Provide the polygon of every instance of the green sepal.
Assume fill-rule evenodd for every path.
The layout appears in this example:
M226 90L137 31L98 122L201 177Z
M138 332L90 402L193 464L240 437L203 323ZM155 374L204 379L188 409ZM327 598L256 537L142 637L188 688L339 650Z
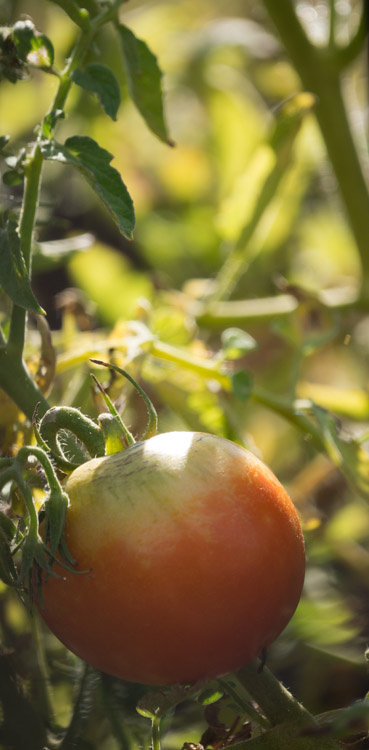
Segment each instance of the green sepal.
M8 541L11 542L15 537L17 532L17 528L15 524L10 517L1 511L0 512L0 529L5 535Z
M111 455L120 452L128 447L125 433L122 430L121 420L119 416L115 416L108 413L103 413L99 415L98 420L104 435L105 443L105 455Z
M56 555L64 532L64 527L67 509L69 501L68 496L62 489L56 489L51 491L44 505L45 519L45 540L52 555Z
M9 537L3 527L2 522L0 525L0 578L7 586L15 586L17 581L17 576L18 576L11 550Z

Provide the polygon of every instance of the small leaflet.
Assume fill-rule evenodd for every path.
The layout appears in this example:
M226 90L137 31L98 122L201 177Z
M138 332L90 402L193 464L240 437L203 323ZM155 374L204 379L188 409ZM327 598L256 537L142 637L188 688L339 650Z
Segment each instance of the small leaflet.
M91 63L82 68L77 68L74 72L72 76L74 82L88 92L96 95L102 107L106 113L112 120L116 120L121 99L119 83L110 68L103 64L97 63Z
M162 90L161 84L162 74L155 56L144 42L136 38L132 31L124 25L120 24L118 28L122 47L124 65L129 93L137 108L154 134L170 146L175 145L169 137L164 116Z
M21 251L20 238L17 229L16 221L8 220L3 228L0 229L0 285L13 302L19 306L40 314L44 314L44 310L40 306L35 297L32 291L29 277L25 261Z
M135 220L133 202L119 173L110 163L113 157L108 151L98 145L92 138L85 136L74 136L67 139L64 145L60 144L55 141L46 141L41 143L40 147L44 158L75 166L85 178L103 203L124 236L128 239L132 239Z

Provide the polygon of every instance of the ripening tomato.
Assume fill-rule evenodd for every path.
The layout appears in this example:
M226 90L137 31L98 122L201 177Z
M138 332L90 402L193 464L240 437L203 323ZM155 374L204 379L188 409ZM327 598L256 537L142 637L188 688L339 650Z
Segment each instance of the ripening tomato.
M204 433L170 432L135 444L126 451L88 461L73 472L65 485L70 497L66 528L66 540L81 569L91 569L90 573L79 575L67 574L65 581L51 577L43 586L42 616L52 631L69 649L100 670L133 681L158 685L212 678L240 668L254 658L279 635L290 619L300 598L305 568L304 541L296 511L285 490L270 470L250 452L226 439Z

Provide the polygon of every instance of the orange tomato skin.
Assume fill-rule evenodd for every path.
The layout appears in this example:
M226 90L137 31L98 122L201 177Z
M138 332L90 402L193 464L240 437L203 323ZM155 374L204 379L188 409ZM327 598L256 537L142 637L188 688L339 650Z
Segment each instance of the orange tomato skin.
M131 681L160 685L211 678L236 670L258 656L282 631L293 614L301 594L305 568L304 541L297 513L285 490L270 470L247 450L227 440L210 434L177 432L157 436L111 456L91 460L73 472L66 484L70 499L66 527L66 543L82 569L91 569L90 573L79 575L67 574L65 581L51 577L43 586L43 607L39 607L42 616L53 632L70 650L100 670Z

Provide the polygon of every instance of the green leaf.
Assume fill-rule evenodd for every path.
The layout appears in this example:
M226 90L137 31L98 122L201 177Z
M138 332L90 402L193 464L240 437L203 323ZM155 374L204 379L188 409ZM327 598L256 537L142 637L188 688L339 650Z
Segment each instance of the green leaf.
M2 178L3 183L9 186L14 186L19 184L22 183L23 179L23 174L15 170L10 170L3 173Z
M13 302L21 307L38 313L44 314L44 310L39 305L32 291L26 265L21 250L19 234L18 234L16 222L8 219L4 228L0 229L0 285Z
M36 67L49 69L53 64L54 60L54 48L49 38L45 35L38 32L30 20L18 21L14 26L12 30L12 38L16 47L19 58L24 62Z
M105 65L97 63L92 63L87 65L84 69L77 68L72 75L73 81L85 90L97 96L100 103L106 113L112 120L116 120L119 107L121 101L119 84L113 72Z
M124 184L118 171L109 164L113 156L106 150L100 147L92 138L85 136L74 136L66 140L64 146L54 141L41 142L40 146L44 158L75 166L87 180L107 209L125 237L131 240L135 221L133 205L132 200Z
M237 400L242 401L246 401L251 395L253 386L253 382L252 375L248 372L244 370L239 370L231 376L232 391Z
M7 585L11 586L16 584L17 579L17 572L11 552L8 538L1 525L0 527L0 580Z
M119 33L122 46L124 65L129 93L137 108L145 120L149 128L163 141L169 145L174 145L169 137L164 117L161 82L162 75L155 56L143 41L136 38L132 31L124 25L119 25Z

